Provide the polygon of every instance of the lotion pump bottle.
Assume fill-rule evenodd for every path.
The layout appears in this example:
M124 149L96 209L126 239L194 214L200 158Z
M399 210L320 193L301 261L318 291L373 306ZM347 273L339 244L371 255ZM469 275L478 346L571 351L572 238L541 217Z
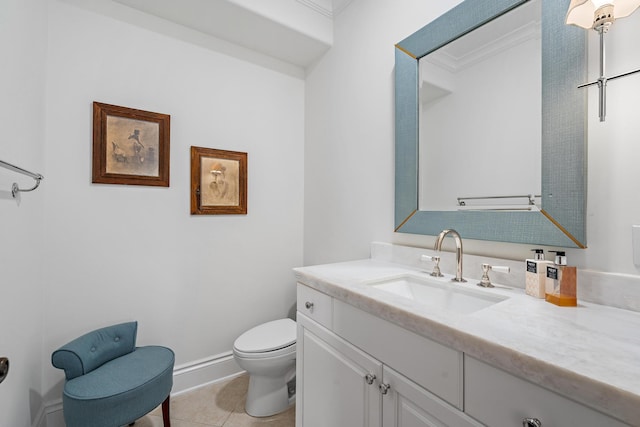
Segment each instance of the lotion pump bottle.
M577 306L577 267L567 265L567 259L564 251L551 251L556 253L554 264L547 266L545 289L545 300L559 306Z
M547 269L548 264L549 266L553 262L545 260L543 249L532 249L535 253L532 259L526 259L525 288L526 294L538 298L545 299L545 285Z

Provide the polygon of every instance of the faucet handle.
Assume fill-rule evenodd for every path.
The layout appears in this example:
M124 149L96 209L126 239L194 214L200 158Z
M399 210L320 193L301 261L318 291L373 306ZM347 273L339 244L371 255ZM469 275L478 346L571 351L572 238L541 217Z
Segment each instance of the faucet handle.
M443 277L443 275L440 270L439 265L440 260L440 256L436 256L422 255L421 257L421 261L425 262L426 261L430 261L434 263L434 267L432 272L430 274L431 276L438 277Z
M495 286L491 282L488 274L491 269L497 272L504 273L510 273L510 267L504 266L493 266L487 263L483 263L482 266L483 274L481 280L477 285L483 287L487 287L491 288Z

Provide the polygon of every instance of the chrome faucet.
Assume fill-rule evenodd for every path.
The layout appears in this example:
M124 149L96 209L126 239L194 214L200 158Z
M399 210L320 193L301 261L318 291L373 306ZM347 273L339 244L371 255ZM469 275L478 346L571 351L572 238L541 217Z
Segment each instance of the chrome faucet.
M457 231L452 229L444 229L438 236L436 242L434 246L434 250L439 252L441 249L442 243L447 234L451 234L454 239L456 246L456 253L457 269L455 278L451 281L462 282L467 282L462 276L462 272L463 268L462 265L463 252L462 241L461 237Z

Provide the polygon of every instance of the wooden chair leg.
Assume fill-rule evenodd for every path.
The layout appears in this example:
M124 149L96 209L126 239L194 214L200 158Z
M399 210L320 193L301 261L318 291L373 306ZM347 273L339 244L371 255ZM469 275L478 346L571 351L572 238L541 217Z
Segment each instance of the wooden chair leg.
M170 416L170 395L169 395L162 404L163 423L164 427L171 427Z

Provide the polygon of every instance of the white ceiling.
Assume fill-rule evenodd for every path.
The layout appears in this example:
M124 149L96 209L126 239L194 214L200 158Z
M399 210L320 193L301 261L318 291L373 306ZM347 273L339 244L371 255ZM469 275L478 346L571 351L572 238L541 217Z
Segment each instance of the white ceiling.
M353 0L279 0L276 5L280 8L269 16L258 8L266 8L264 1L251 0L113 0L143 12L270 56L294 65L305 68L322 56L332 45L332 19ZM289 11L296 11L299 13L281 13ZM274 13L280 13L276 20ZM305 26L304 20L310 24Z

